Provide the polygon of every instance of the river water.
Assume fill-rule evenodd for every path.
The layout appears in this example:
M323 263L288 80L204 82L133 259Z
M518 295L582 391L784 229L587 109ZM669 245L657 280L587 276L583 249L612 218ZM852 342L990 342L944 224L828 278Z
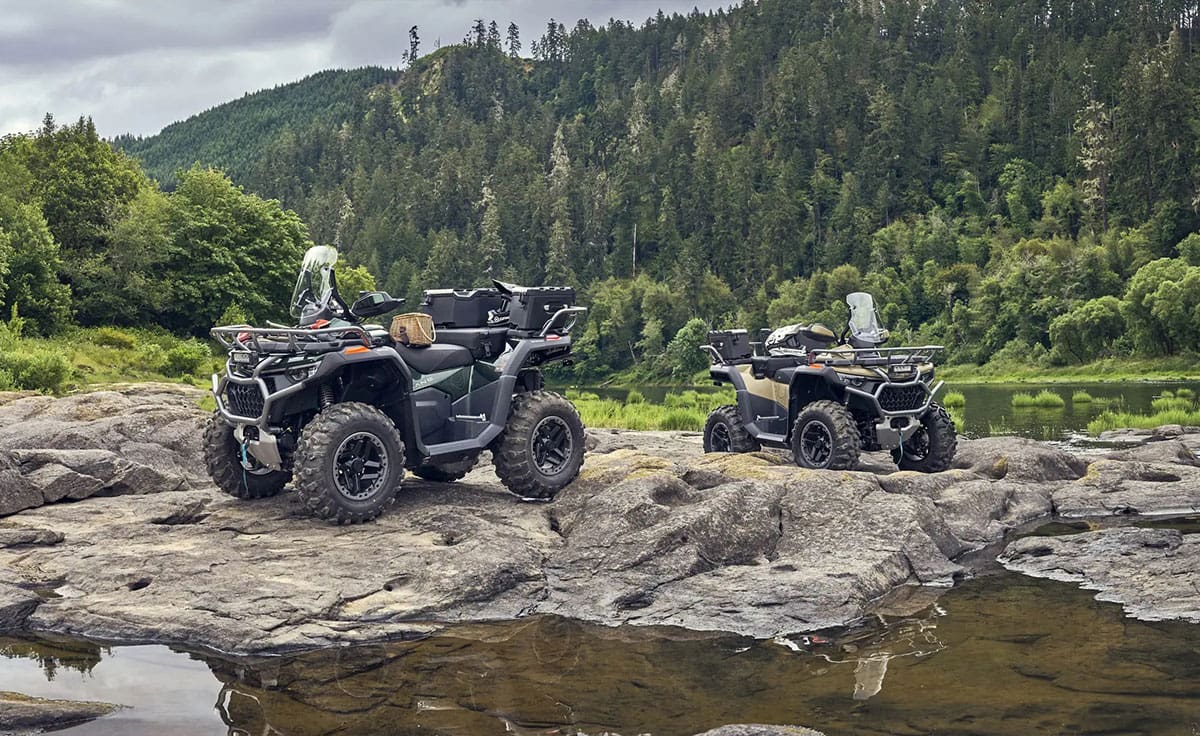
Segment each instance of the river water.
M951 391L963 394L966 406L955 410L959 431L969 437L976 438L1002 434L1018 435L1035 439L1076 443L1084 441L1087 424L1105 409L1150 414L1152 400L1166 390L1190 389L1200 395L1200 382L1141 382L955 385L948 382L938 398ZM1064 399L1066 405L1060 408L1012 407L1012 396L1019 392L1035 394L1043 390L1054 392ZM651 403L661 403L667 394L679 392L684 388L647 387L638 389ZM596 393L603 398L622 400L628 395L629 388L583 387L584 391ZM1084 390L1097 400L1089 403L1073 403L1071 399L1074 391ZM703 392L724 390L709 386L699 386L692 389Z
M463 625L424 640L339 649L270 660L229 660L156 646L104 647L80 641L0 639L0 688L42 696L104 700L132 707L60 734L255 734L597 734L608 730L626 734L685 735L733 722L798 723L833 734L1010 734L1055 733L1188 734L1200 732L1200 627L1176 622L1145 623L1125 618L1117 605L1099 602L1072 586L993 569L949 591L922 591L860 626L812 641L799 637L767 641L666 629L609 628L546 617L483 625Z

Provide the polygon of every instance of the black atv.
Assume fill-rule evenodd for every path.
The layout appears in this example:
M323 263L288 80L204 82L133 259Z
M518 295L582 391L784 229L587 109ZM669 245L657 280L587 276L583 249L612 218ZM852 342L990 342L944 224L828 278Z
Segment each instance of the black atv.
M847 469L855 467L860 451L890 450L899 468L933 473L949 468L956 450L956 431L951 417L934 399L943 382L934 383L934 358L944 349L940 346L883 348L889 332L881 326L871 295L856 292L845 299L851 311L847 326L839 337L822 324L788 326L771 332L762 343L751 343L745 330L709 332L709 344L701 347L711 356L710 374L717 384L733 384L738 404L720 407L709 414L704 431L705 452L752 452L764 446L789 448L798 466L819 469Z
M406 469L427 480L449 483L466 476L483 450L491 449L498 476L509 491L526 500L548 500L577 476L583 460L585 431L576 408L562 396L543 390L542 364L572 360L570 331L585 309L575 306L571 288L527 288L496 282L494 289L426 291L421 314L404 316L432 326L430 340L365 322L398 309L402 302L381 291L364 293L350 306L339 296L334 269L338 253L331 247L314 247L306 254L292 301L297 327L240 325L214 328L211 333L230 352L224 374L212 376L217 407L204 436L205 461L210 475L223 491L239 498L262 498L278 494L290 480L301 499L317 516L340 523L362 522L378 516L395 498Z

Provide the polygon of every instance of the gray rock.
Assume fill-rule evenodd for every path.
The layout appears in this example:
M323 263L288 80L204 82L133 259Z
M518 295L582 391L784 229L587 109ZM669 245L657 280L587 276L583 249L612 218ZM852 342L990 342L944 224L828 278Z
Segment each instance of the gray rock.
M1187 465L1101 459L1091 463L1083 476L1073 482L1058 486L1053 492L1053 500L1057 514L1068 517L1099 516L1117 514L1152 514L1187 513L1200 509L1200 468Z
M1192 449L1184 442L1178 439L1152 442L1128 449L1111 452L1104 456L1108 459L1123 461L1136 461L1171 464L1180 464L1200 467L1200 460Z
M809 728L785 725L743 724L732 724L709 730L695 736L823 736L823 733Z
M92 701L88 702L39 698L13 692L0 691L0 729L41 730L56 730L88 722L117 710L120 706L112 704Z
M1145 620L1179 619L1200 623L1200 536L1183 534L1172 529L1116 528L1059 537L1027 537L1015 541L1006 548L1000 560L1005 567L1031 576L1076 583L1085 589L1098 591L1097 599L1121 604L1128 615Z
M978 474L996 479L1041 482L1077 479L1085 473L1087 464L1083 459L1055 447L1025 438L1006 436L972 440L960 440L953 467L969 469Z

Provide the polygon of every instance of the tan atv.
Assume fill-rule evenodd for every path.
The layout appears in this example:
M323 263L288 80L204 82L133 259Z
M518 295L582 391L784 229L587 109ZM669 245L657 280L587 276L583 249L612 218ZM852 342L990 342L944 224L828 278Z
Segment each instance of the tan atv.
M954 421L934 399L943 382L934 383L934 358L944 349L940 346L883 348L889 332L880 325L872 296L855 292L845 299L850 309L849 323L840 336L822 324L788 326L772 331L763 343L751 343L745 330L709 332L710 376L719 384L730 383L737 391L737 404L720 407L709 414L704 431L705 452L751 452L764 446L789 448L798 466L819 469L847 469L855 467L860 451L890 450L899 468L933 473L949 468L957 448Z

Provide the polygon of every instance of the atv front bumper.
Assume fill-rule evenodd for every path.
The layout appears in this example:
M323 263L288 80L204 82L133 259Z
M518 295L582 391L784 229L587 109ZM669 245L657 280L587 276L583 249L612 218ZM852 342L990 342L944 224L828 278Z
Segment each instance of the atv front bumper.
M305 385L302 381L272 392L261 375L263 370L274 365L275 359L268 357L255 368L250 376L236 375L227 363L224 375L212 374L212 390L218 413L223 420L234 428L235 437L240 445L261 464L275 470L282 469L282 458L275 435L271 431L268 421L274 404L304 389ZM232 389L240 394L238 413L227 400L227 393ZM257 415L251 414L257 408Z
M865 405L877 420L874 426L876 442L881 450L895 450L910 440L921 426L920 419L929 409L937 393L945 383L941 380L931 386L919 378L913 381L903 382L882 381L872 386L865 384L862 388L846 384L845 389L848 395L856 398L860 405Z

